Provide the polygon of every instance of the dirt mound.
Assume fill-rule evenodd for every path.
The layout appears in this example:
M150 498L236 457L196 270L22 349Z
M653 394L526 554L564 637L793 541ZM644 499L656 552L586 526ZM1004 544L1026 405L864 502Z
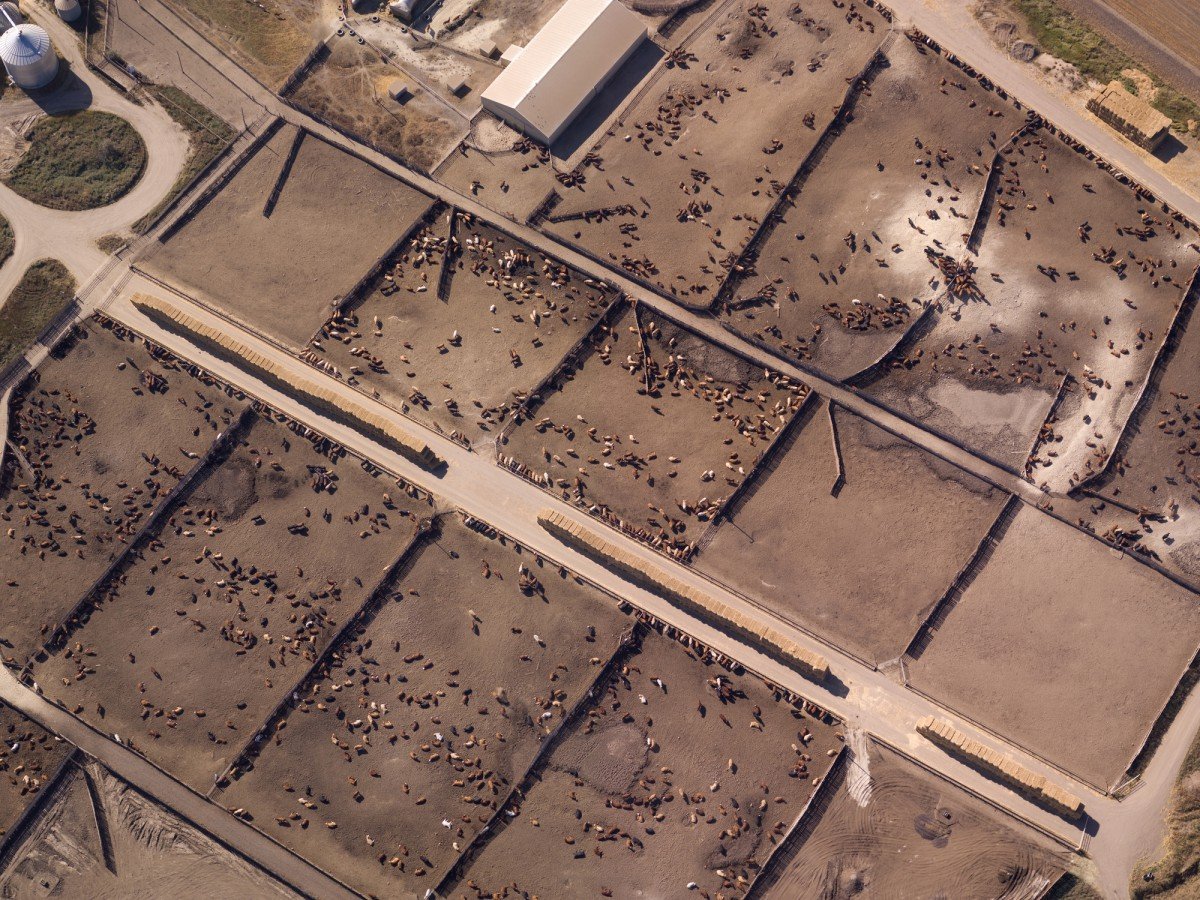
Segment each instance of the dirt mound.
M600 792L616 795L624 794L641 774L649 760L645 734L633 724L621 723L607 727L596 733L590 741L565 745L561 760L556 761L555 768L566 771L588 782Z

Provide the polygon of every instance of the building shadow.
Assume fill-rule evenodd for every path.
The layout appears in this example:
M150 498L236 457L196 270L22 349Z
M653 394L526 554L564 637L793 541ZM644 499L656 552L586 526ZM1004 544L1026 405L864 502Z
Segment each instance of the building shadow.
M581 147L594 143L593 136L664 57L664 50L651 40L644 40L606 85L581 112L553 144L550 150L557 160L569 160Z
M1188 146L1172 133L1169 133L1152 154L1163 163L1168 163L1180 155L1188 151Z
M92 105L93 95L90 88L66 63L62 63L58 74L52 82L44 88L26 92L27 97L47 115L61 115L86 109Z

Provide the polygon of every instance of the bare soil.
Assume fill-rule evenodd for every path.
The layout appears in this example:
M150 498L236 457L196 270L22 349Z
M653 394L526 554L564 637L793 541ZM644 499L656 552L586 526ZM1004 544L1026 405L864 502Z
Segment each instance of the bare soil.
M624 664L541 767L517 809L472 862L448 897L488 898L498 891L509 897L595 897L608 890L614 896L685 897L690 883L709 896L741 897L827 771L838 743L836 727L776 699L761 681L748 674L735 675L703 661L678 644L651 631L642 640L641 649Z
M50 804L16 846L6 867L0 874L0 898L46 897L98 900L155 900L163 897L195 895L198 891L209 897L235 897L250 900L285 900L299 895L94 763L72 770ZM96 800L90 794L87 778L92 779ZM104 828L109 855L99 829Z
M777 223L769 224L751 269L740 278L724 312L735 330L764 342L784 356L810 361L839 378L851 377L885 355L901 337L910 323L945 287L937 256L961 256L984 190L995 151L1023 121L1024 117L932 50L906 39L899 39L887 53L887 62L856 102L849 121Z
M557 493L613 524L623 523L640 537L668 552L686 552L732 491L741 483L799 406L808 388L754 365L649 312L630 308L589 337L587 351L575 365L568 364L500 450Z
M434 886L524 775L541 745L588 690L617 647L619 635L631 624L603 594L465 527L456 516L443 518L440 536L419 547L377 614L336 649L332 662L312 678L251 767L220 799L228 806L246 808L258 826L360 890L378 896L419 896ZM518 568L526 565L541 585L523 584Z
M355 38L346 35L331 42L329 56L308 71L290 98L303 108L349 132L370 146L419 170L428 171L468 131L465 120L425 90L396 66L381 61L378 53L355 42ZM406 83L413 94L402 105L389 96L388 89L396 79Z
M73 747L8 705L0 703L0 838L4 837L40 792L45 789L62 764L73 751Z
M882 40L888 24L870 7L825 1L801 4L737 4L717 17L664 66L643 97L625 112L594 149L594 161L580 169L573 186L560 188L562 199L543 226L553 235L576 244L606 264L638 275L663 293L692 306L708 306L733 263L836 112L847 91L847 81L860 73Z
M333 306L432 204L427 196L311 134L305 136L270 217L263 213L291 150L297 129L288 124L255 152L233 179L141 265L146 271L280 341L302 347L329 315Z
M199 382L171 362L156 360L140 341L122 339L109 330L90 324L78 328L73 338L60 345L15 395L11 407L9 446L0 487L0 571L4 572L0 592L4 608L0 642L6 662L22 665L128 545L148 517L236 417L244 405L215 386Z
M1194 232L1177 227L1165 214L1054 137L1040 132L1020 139L1004 153L1004 171L983 237L974 280L978 290L963 290L948 298L928 329L893 361L893 368L869 389L883 400L1028 473L1032 479L1062 492L1106 464L1199 260ZM1032 456L1028 457L1063 377L1069 373L1076 381Z
M1008 497L1002 492L837 406L832 419L823 400L786 438L776 460L756 480L696 559L696 568L877 665L900 655L997 517ZM833 427L840 441L845 483L839 486Z
M1039 896L1061 875L1064 861L1062 849L1038 833L882 745L863 738L863 750L825 784L822 798L807 815L802 826L804 838L776 858L764 878L768 897L840 897L857 895L902 898L933 897L969 898Z
M1023 507L987 562L969 584L924 653L907 667L913 685L1093 784L1103 787L1114 785L1134 757L1200 643L1200 609L1189 592L1086 535L1031 508Z
M526 46L530 40L561 7L561 0L546 2L539 0L449 0L438 6L430 18L429 27L440 39L451 45L475 52L485 52L493 45L502 52L512 45Z
M611 293L580 274L497 231L461 216L452 244L447 216L417 234L404 246L364 299L327 323L312 346L318 359L335 367L352 382L443 432L458 432L470 440L485 438L491 441L521 401L551 373L612 303ZM446 265L451 266L443 297L441 282Z
M222 463L207 471L171 513L161 533L141 550L63 649L34 668L45 692L100 729L122 734L152 760L197 790L206 791L294 684L298 684L343 624L353 616L416 535L404 495L398 505L384 498L389 486L366 474L349 458L336 463L281 426L258 417Z

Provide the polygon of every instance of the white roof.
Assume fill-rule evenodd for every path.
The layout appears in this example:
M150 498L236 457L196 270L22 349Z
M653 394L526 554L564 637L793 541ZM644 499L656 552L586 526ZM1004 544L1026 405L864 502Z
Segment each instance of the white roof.
M483 93L483 99L511 109L545 135L555 134L646 34L646 27L640 18L617 0L567 0L556 13Z
M48 54L53 52L48 34L38 26L30 24L19 24L0 33L0 58L6 66L23 66L38 62Z

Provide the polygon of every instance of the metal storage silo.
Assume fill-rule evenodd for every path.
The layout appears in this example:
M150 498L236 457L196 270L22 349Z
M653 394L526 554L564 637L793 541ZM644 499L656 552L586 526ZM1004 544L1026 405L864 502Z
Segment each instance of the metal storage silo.
M31 24L17 24L0 34L0 60L15 85L25 90L32 90L44 87L54 79L58 70L58 59L47 32L38 26Z
M82 10L78 0L55 0L54 5L57 12L62 20L69 23L78 20L82 14Z
M10 2L0 2L0 35L9 28L21 24L24 20L16 3Z

